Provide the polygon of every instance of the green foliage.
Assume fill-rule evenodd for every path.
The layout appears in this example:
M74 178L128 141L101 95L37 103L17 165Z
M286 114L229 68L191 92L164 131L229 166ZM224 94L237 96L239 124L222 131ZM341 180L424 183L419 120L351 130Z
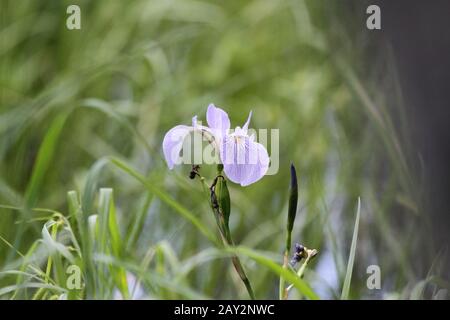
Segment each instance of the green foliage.
M4 1L1 9L0 66L0 298L49 299L97 299L142 297L151 298L248 298L228 259L238 254L258 298L277 298L278 277L295 288L289 298L338 298L342 286L344 299L348 297L351 278L351 298L418 297L426 297L425 287L431 285L429 270L434 253L426 236L419 181L415 175L409 143L403 135L407 121L396 111L402 108L391 96L400 92L389 71L380 75L366 60L368 52L373 52L352 15L356 9L336 1L170 1ZM280 128L280 171L246 188L226 183L231 198L229 224L237 249L221 247L212 213L199 182L188 179L189 167L184 165L169 172L162 156L161 145L165 132L177 124L188 124L196 113L202 121L210 101L225 109L238 125L244 123L250 109L254 110L251 128ZM289 162L294 162L300 174L298 215L292 230L292 240L320 250L301 280L290 269L282 268L288 196ZM366 289L366 266L375 263L383 269L383 292L375 293ZM66 7L75 3L81 5L82 30L65 29ZM67 266L76 265L81 269L83 288L74 290L67 289ZM335 272L337 279L322 279L323 262L328 252L334 258L324 268ZM355 221L352 209L359 195L364 201L364 214ZM202 174L210 184L216 169L202 166ZM274 141L268 141L270 154L276 147ZM351 234L359 229L357 245ZM424 284L413 290L410 283ZM393 62L380 53L384 63Z
M344 300L348 299L349 295L351 281L356 251L356 248L358 240L359 223L360 219L361 201L358 197L357 209L354 228L353 234L350 251L347 265L347 269L345 277L341 295L341 299Z

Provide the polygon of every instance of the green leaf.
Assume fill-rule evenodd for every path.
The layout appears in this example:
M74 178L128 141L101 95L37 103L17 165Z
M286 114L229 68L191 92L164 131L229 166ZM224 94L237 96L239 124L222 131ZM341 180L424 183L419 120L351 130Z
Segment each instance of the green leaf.
M53 238L50 234L49 230L56 222L52 220L51 220L44 224L44 225L42 229L42 236L43 242L46 246L46 247L49 251L49 255L53 255L56 251L72 263L74 262L74 258L67 247L61 243L60 243L53 239Z
M100 248L101 252L107 254L110 252L116 257L121 258L123 257L122 242L119 229L113 197L113 190L109 188L101 188L99 195L99 230ZM110 269L114 280L123 297L128 298L129 294L125 269L115 266L111 266Z
M356 251L357 242L360 216L360 212L361 202L359 197L358 199L357 210L352 240L350 252L348 261L346 274L341 295L341 300L347 300L349 296L349 291L350 287L353 268Z
M415 285L411 291L410 296L410 300L419 300L423 299L423 294L425 290L426 284L427 286L428 281L427 279L419 281L416 285Z
M44 180L46 172L51 166L60 134L67 118L67 114L61 114L52 123L44 138L39 150L33 169L33 172L25 193L25 199L28 207L32 207L36 203L38 194Z
M0 296L1 296L14 291L27 288L34 288L47 289L58 292L59 293L65 293L68 291L67 290L61 287L50 284L46 284L38 282L28 282L24 284L23 284L7 286L0 288Z
M192 299L203 300L209 298L204 295L187 286L171 275L167 276L164 276L155 272L149 272L149 270L133 263L126 262L116 257L105 255L99 255L95 257L96 263L120 266L138 277L138 279L143 281L147 288L155 286L164 289L172 294L180 295L182 299ZM161 298L161 292L157 291L153 295ZM159 246L158 248L163 249L162 251L164 251L163 247Z
M143 203L137 213L137 214L133 215L133 219L130 222L129 232L127 234L126 243L125 247L127 251L131 249L137 242L141 233L144 228L145 221L149 210L148 210L152 202L153 198L153 193L147 192L144 198Z
M101 158L92 165L86 178L86 181L84 187L82 199L82 212L88 215L93 212L95 195L98 191L98 183L101 172L105 165L109 163L108 158ZM86 217L83 218L87 220L87 215Z

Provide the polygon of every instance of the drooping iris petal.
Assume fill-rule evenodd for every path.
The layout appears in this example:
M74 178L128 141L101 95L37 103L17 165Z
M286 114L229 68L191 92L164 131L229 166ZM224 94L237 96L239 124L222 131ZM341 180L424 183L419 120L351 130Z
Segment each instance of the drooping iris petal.
M246 186L251 184L257 181L263 177L267 173L269 165L270 160L266 148L262 144L255 142L249 142L250 163L250 167L245 179L241 183L242 186ZM251 160L253 156L256 160Z
M246 186L255 182L262 178L267 173L269 162L269 157L267 151L263 145L253 141L253 139L246 135L228 135L223 139L221 151L221 159L224 166L224 171L226 175L230 180L243 186Z
M230 121L228 116L226 112L223 110L214 106L214 104L210 104L208 107L206 116L208 125L211 130L212 128L212 130L216 136L219 135L219 137L224 137L227 132L230 128Z
M163 144L163 151L165 159L168 165L169 169L173 169L175 164L180 164L180 153L183 146L183 141L194 129L193 127L189 126L182 125L178 125L167 132L164 137Z

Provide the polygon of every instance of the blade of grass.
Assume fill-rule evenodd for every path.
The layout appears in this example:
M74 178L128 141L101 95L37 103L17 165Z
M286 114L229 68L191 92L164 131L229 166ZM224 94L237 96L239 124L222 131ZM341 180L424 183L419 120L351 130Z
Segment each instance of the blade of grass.
M153 199L153 195L148 192L145 196L144 201L143 199L143 204L136 215L134 215L135 217L131 222L130 230L127 234L126 244L125 246L127 251L133 247L136 243L143 229L144 225L147 215L148 211Z
M31 212L28 210L35 205L40 190L46 173L50 167L53 160L58 139L64 126L68 114L61 114L54 119L42 142L38 152L37 158L34 164L31 178L26 188L24 199L26 206L25 210L21 210L22 218L24 220L31 218ZM14 247L20 247L22 240L22 235L26 228L26 224L20 224L15 232L16 236L14 243ZM38 232L38 228L33 224L32 225L33 229ZM9 260L10 256L6 259Z
M81 204L82 211L85 215L89 215L93 212L94 202L95 196L98 190L98 183L100 174L105 165L109 162L107 158L101 158L95 162L90 169L88 174L86 178L86 181L84 186ZM87 220L87 216L83 216L84 222L85 224Z
M108 189L107 188L105 192L111 193L108 224L110 237L110 242L111 250L114 255L118 257L123 257L123 248L122 241L121 237L114 203L113 198L113 193L112 189ZM129 291L127 283L126 273L125 269L119 267L117 268L112 268L112 270L116 283L124 298L127 299L129 298ZM101 189L100 192L101 192L105 189Z
M28 288L30 288L47 289L57 291L63 293L67 292L67 290L61 287L49 284L45 284L36 282L30 282L20 285L16 285L6 286L0 289L0 296L18 290Z
M64 257L71 262L73 262L74 258L67 247L61 243L57 242L54 238L50 233L49 229L52 229L53 227L56 223L52 220L46 223L42 229L42 236L43 242L46 246L49 252L49 256L54 253L58 252L59 253Z
M100 244L99 248L102 253L107 254L111 252L115 257L122 258L122 244L116 217L115 206L113 200L113 191L109 188L101 188L99 194L99 231L98 235ZM126 272L122 268L110 266L110 270L112 274L115 283L124 298L128 298L129 294L126 278ZM102 274L102 278L107 279L107 274L105 268L101 268Z
M96 283L95 279L96 273L96 269L92 257L92 250L93 246L90 237L88 223L83 211L83 207L79 200L78 192L74 191L68 191L67 198L69 210L69 216L73 219L70 221L76 222L75 230L77 230L80 238L81 246L77 244L78 251L80 256L80 266L83 271L84 275L86 287L85 289L88 294L94 294L96 290ZM72 230L73 242L76 243L76 238ZM69 292L69 298L73 297L72 296L71 292Z
M360 212L361 202L359 197L358 199L357 210L352 240L347 267L346 275L345 278L341 295L341 300L347 300L349 296L349 293L354 262L356 251L357 242L359 225L360 216Z
M37 158L33 168L33 172L25 193L25 200L28 207L32 207L36 202L38 194L45 177L46 172L50 168L55 152L58 140L64 126L68 114L61 114L52 123L44 138L39 150Z
M136 275L140 279L144 281L147 288L151 288L153 286L165 289L173 294L178 294L177 298L186 299L191 299L204 300L209 298L196 291L190 287L184 285L171 276L167 277L159 275L157 272L149 272L149 270L133 263L126 262L116 257L101 255L97 255L95 258L96 263L120 266ZM156 290L155 294L159 297L160 292Z

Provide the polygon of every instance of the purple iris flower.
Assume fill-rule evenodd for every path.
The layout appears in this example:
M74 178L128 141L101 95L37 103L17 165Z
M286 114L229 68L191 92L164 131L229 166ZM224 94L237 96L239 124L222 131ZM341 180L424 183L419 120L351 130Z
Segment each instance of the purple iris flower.
M218 152L220 156L220 160L224 167L224 171L226 175L230 180L243 186L247 186L261 179L267 172L270 160L266 149L263 145L255 141L255 135L248 135L248 128L252 113L250 112L249 117L243 127L236 127L233 133L230 130L230 121L228 115L225 111L210 104L208 107L206 116L208 127L197 124L197 115L192 118L192 126L180 125L176 126L168 131L165 136L163 142L163 152L169 169L173 169L174 165L181 163L180 153L183 145L184 138L194 131L200 132Z

